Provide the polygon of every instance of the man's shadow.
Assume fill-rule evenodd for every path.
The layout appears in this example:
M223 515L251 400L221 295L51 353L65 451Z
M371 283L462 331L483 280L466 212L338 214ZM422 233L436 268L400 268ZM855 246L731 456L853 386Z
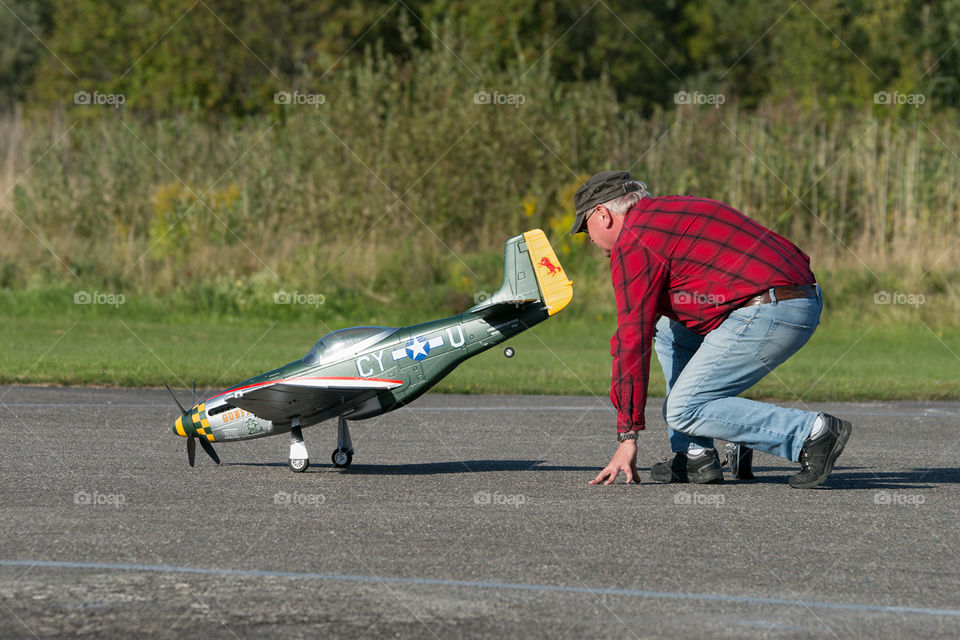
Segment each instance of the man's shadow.
M825 485L837 489L882 490L930 489L939 484L960 484L960 468L917 468L905 470L871 470L867 467L854 467L836 466ZM778 472L773 475L760 475L753 480L743 481L765 484L783 484L797 469L791 467L769 466L753 466L754 472ZM725 469L725 477L730 477Z
M425 463L379 464L353 464L345 469L339 469L328 461L312 461L306 472L320 473L338 471L359 475L388 476L422 476L454 474L521 471L598 473L602 467L592 466L550 465L541 460L506 460L484 459ZM824 485L837 489L882 490L930 489L939 484L960 484L960 468L918 468L907 470L871 470L867 467L837 466ZM731 477L728 467L723 471L726 481L765 484L786 484L788 478L798 470L794 467L754 465L753 471L760 474L754 480L737 481ZM285 462L225 462L223 466L256 467L288 467ZM649 467L637 467L643 478L649 471Z

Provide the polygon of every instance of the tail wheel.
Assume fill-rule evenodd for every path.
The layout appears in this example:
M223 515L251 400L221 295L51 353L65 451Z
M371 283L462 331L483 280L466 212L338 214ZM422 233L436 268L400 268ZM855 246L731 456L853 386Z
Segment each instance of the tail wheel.
M331 458L334 465L339 468L346 468L352 463L352 453L354 452L342 449L336 449L333 453Z

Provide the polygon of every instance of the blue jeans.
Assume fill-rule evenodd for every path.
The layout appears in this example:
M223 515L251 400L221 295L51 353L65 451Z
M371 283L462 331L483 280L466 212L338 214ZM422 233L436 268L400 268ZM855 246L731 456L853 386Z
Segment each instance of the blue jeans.
M713 448L713 437L740 444L794 461L798 460L801 449L819 413L787 408L736 397L740 393L750 388L793 354L808 341L819 323L822 301L820 289L817 285L817 297L787 300L737 309L718 327L703 337L677 322L663 316L657 323L654 346L667 381L667 396L662 413L669 429L671 449L675 452L687 451L691 447Z

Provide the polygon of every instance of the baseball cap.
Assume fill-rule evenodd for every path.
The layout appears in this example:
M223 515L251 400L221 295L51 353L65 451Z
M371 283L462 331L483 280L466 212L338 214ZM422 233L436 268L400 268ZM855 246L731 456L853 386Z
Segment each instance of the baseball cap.
M607 202L625 194L640 189L639 184L631 181L629 172L617 170L599 172L590 178L575 192L574 201L576 216L570 235L585 231L583 227L586 214L599 204Z

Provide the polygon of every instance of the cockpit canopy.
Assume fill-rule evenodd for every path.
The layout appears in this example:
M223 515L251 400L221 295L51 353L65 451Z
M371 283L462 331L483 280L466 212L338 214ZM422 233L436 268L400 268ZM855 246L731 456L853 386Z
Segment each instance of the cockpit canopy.
M346 355L353 351L357 351L366 346L374 344L398 331L397 327L355 327L338 330L330 333L321 338L311 349L302 360L304 364L311 365L337 354Z

